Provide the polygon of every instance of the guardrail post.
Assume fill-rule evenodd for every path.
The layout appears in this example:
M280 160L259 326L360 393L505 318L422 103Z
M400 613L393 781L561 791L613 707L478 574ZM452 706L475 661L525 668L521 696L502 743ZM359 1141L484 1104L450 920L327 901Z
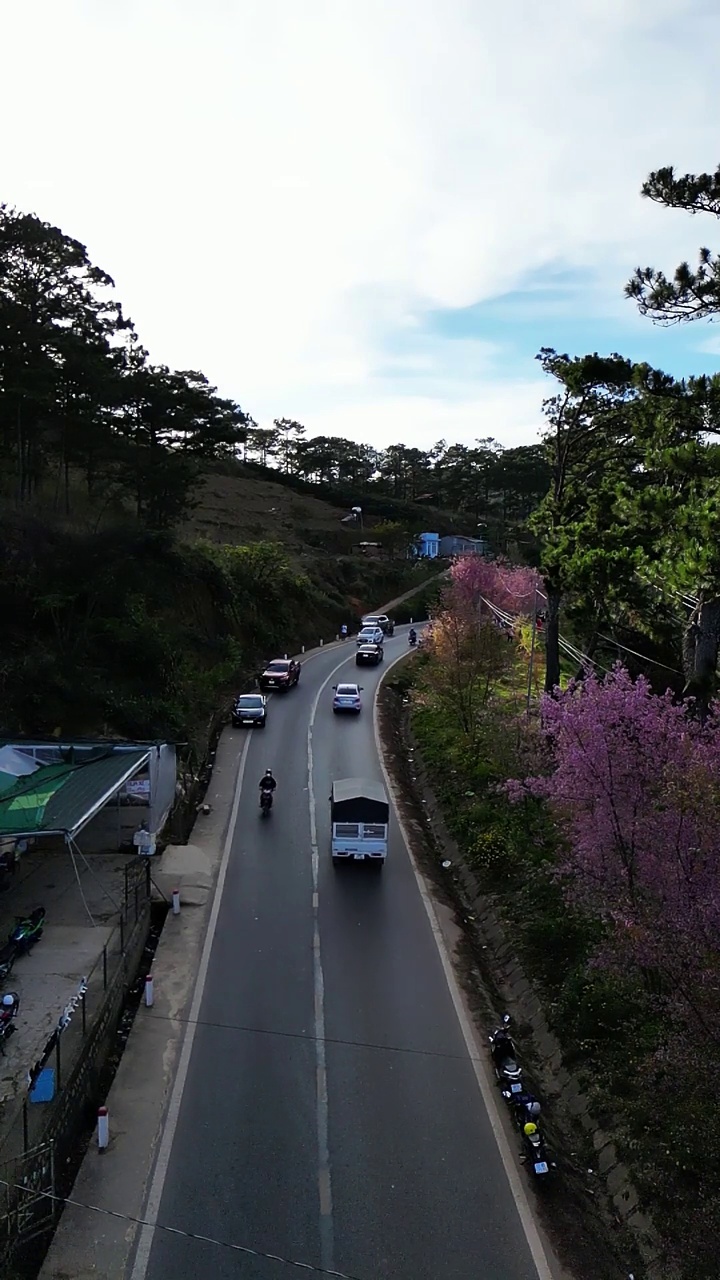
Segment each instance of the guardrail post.
M107 1150L109 1142L109 1123L108 1108L103 1106L98 1109L97 1135L98 1149L101 1154Z
M178 889L172 890L172 911L173 915L178 915L180 911L180 893Z

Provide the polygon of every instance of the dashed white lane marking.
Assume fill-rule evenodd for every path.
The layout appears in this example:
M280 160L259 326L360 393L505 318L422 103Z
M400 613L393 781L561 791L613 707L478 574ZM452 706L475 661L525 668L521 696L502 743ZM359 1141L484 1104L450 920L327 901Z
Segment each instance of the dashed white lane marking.
M312 706L308 724L307 743L308 790L311 842L313 933L314 1025L316 1056L316 1113L318 1156L318 1188L320 1215L321 1266L330 1272L334 1269L334 1234L329 1139L329 1125L325 1038L324 983L319 926L319 859L313 774L314 766L312 740L317 709L322 694L335 673L349 661L347 655L329 673L317 690Z

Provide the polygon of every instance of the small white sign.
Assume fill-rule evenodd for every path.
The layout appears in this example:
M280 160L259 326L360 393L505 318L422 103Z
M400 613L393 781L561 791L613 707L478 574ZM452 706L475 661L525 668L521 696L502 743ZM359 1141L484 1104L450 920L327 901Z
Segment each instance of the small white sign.
M155 836L151 833L143 829L134 833L133 842L138 851L138 854L142 856L150 856L155 853L156 845Z

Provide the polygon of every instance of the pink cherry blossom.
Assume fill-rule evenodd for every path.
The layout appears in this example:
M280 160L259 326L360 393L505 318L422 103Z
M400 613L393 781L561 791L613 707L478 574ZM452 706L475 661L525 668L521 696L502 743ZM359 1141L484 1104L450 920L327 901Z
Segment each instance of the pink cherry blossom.
M535 603L535 591L542 588L542 580L537 571L527 566L513 564L503 558L489 560L479 556L463 556L456 560L451 569L452 594L464 603L472 605L476 609L482 609L483 598L499 609L515 616L531 616ZM544 597L540 596L538 606L544 605Z
M634 680L619 666L601 684L594 675L543 704L543 727L553 772L507 786L512 800L529 793L547 799L566 842L558 870L568 897L608 924L608 943L601 959L608 963L626 963L662 974L687 1014L695 1015L714 991L718 969L716 952L720 928L720 721L716 708L702 726L687 704L675 704L671 693L658 697L643 678Z

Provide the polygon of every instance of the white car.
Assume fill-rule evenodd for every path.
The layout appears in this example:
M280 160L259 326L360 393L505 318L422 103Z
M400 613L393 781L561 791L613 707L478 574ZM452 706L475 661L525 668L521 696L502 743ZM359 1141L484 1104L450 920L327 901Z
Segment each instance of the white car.
M363 688L354 683L344 683L333 687L334 691L333 704L333 713L345 712L357 714L361 713L362 703L360 695Z
M372 625L372 626L363 627L358 634L356 641L358 647L362 645L371 644L383 645L385 636L381 626Z

